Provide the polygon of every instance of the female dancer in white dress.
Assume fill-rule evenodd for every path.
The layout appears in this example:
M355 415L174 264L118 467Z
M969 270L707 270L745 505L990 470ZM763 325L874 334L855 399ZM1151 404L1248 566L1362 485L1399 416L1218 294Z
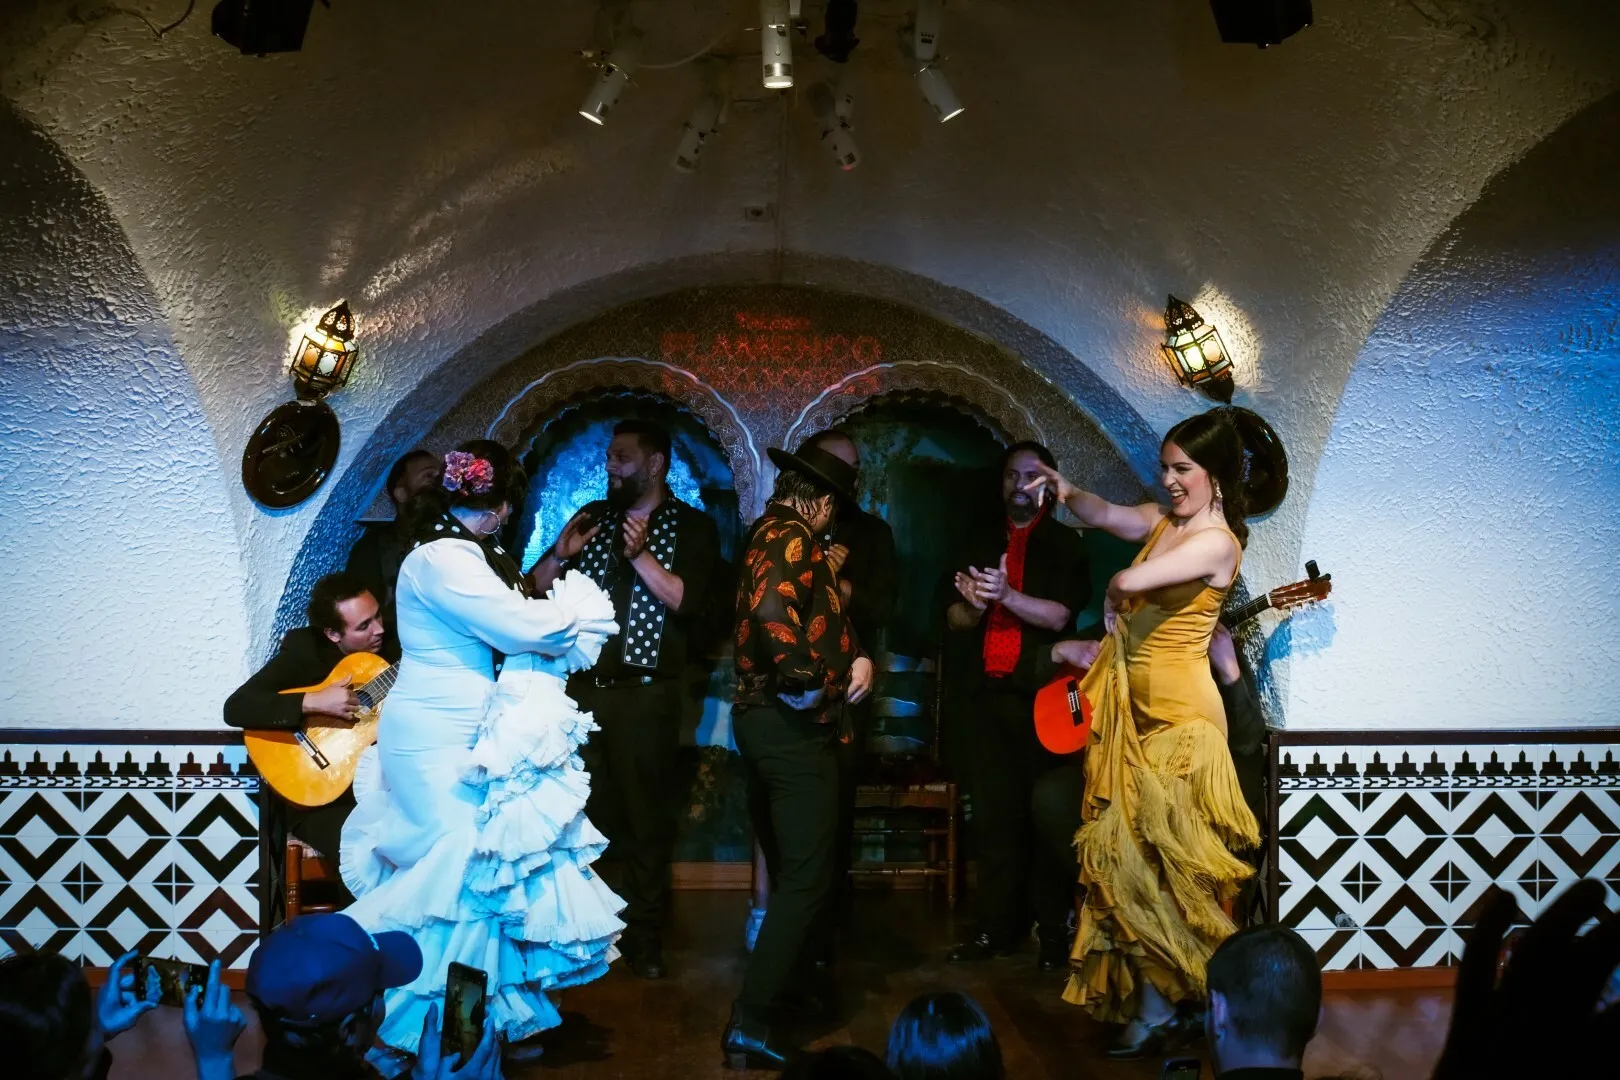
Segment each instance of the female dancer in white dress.
M449 962L456 961L488 972L488 1013L507 1045L559 1024L561 1016L545 992L593 980L615 959L623 903L589 868L607 842L583 814L590 783L576 750L596 727L563 692L567 673L589 667L615 628L611 599L578 572L558 581L547 600L525 597L519 567L492 537L521 495L522 477L500 444L478 440L445 457L448 510L418 514L417 543L402 562L395 594L403 659L382 715L374 767L361 769L355 784L357 806L344 826L341 866L345 883L358 899L346 912L370 931L405 930L420 944L425 963L417 981L389 992L379 1039L395 1052L415 1054L429 1003L442 1000Z

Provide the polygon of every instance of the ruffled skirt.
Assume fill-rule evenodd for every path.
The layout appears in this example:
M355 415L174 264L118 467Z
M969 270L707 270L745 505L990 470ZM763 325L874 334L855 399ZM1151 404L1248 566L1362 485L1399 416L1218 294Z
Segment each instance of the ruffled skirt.
M1073 972L1063 997L1103 1021L1126 1021L1137 1015L1144 981L1172 1002L1204 997L1206 964L1214 950L1236 927L1220 906L1234 897L1253 870L1232 852L1258 844L1258 825L1244 802L1222 729L1209 719L1194 717L1140 727L1132 711L1127 668L1117 635L1108 639L1081 688L1093 705L1092 741L1087 753L1083 824L1075 839L1086 894L1071 958Z
M560 1014L545 993L590 981L602 975L618 954L613 945L625 926L617 916L625 904L590 868L608 842L583 814L591 783L577 751L597 726L566 695L562 679L512 656L494 688L472 747L447 748L443 753L459 754L460 790L446 802L446 827L411 865L398 865L382 852L397 849L403 816L373 756L356 779L357 806L344 828L341 863L343 878L358 901L345 912L370 931L399 930L412 934L424 955L423 971L414 983L386 992L386 1017L378 1037L390 1049L415 1054L428 1004L442 1001L449 962L456 961L489 973L488 1011L504 1040L514 1043L560 1023ZM413 782L397 769L387 779L396 788Z

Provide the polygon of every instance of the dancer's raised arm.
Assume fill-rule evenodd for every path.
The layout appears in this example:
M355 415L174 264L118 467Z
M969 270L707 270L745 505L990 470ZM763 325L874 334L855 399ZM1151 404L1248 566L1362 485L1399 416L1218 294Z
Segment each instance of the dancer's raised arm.
M1126 541L1142 541L1166 513L1158 503L1148 503L1132 506L1113 504L1072 484L1056 470L1043 464L1038 466L1043 478L1026 487L1027 491L1036 492L1043 487L1050 487L1056 496L1086 527L1100 528Z

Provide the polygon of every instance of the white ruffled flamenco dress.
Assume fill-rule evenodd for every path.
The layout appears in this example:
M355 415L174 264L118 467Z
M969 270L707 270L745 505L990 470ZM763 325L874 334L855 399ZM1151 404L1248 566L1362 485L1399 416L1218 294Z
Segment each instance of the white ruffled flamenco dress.
M345 912L370 931L408 931L421 947L425 966L416 982L387 992L380 1041L399 1054L415 1054L428 1004L441 1001L451 960L489 973L488 1012L507 1043L519 1041L562 1022L547 992L582 984L604 975L616 952L624 903L591 869L607 841L583 814L591 783L577 751L597 725L564 693L567 674L593 665L606 638L617 631L610 597L578 571L558 581L546 599L528 599L505 584L471 541L445 539L418 546L403 560L395 600L403 656L397 681L383 709L376 752L363 761L355 782L356 805L343 830L341 866L345 883L357 899ZM492 678L493 648L507 655L498 679Z

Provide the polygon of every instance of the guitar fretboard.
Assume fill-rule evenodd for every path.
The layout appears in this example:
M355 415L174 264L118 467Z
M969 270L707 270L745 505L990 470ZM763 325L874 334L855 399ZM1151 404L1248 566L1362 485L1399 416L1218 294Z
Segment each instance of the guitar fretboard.
M398 664L390 666L371 680L355 689L355 693L364 709L372 709L381 703L393 686L398 674Z
M1222 616L1221 621L1229 628L1235 628L1257 616L1272 606L1269 592L1248 601Z

